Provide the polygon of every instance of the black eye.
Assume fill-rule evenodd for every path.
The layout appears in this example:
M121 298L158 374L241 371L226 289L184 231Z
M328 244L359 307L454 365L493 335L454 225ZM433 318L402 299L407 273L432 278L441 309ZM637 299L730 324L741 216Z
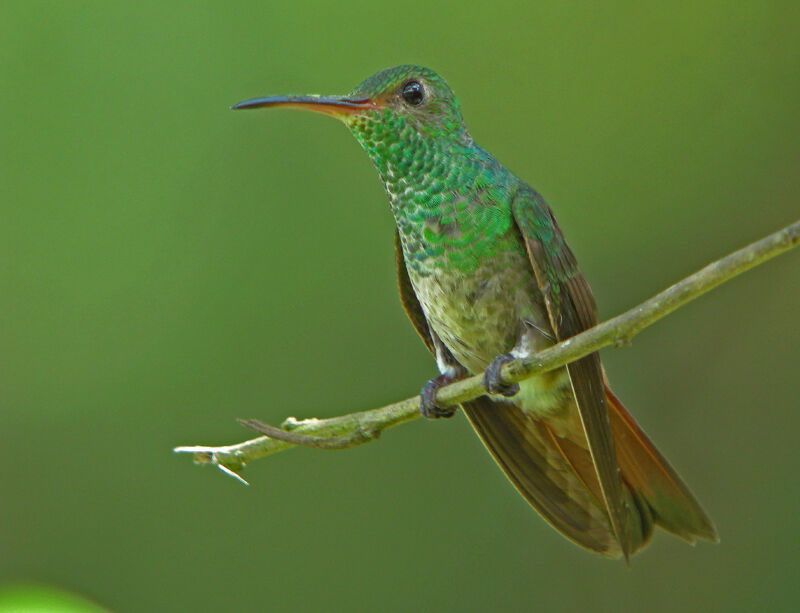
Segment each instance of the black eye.
M405 83L403 86L401 95L404 101L410 105L417 106L423 102L425 93L422 84L417 81L412 80Z

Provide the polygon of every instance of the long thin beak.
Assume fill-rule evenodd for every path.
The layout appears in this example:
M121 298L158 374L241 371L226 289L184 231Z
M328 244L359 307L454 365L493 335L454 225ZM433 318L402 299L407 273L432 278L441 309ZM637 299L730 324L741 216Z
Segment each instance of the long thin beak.
M352 115L368 109L373 109L378 107L371 99L365 98L353 99L341 97L327 97L311 95L304 96L278 96L257 98L241 102L231 107L234 110L250 109L272 107L294 108L307 110L333 116Z

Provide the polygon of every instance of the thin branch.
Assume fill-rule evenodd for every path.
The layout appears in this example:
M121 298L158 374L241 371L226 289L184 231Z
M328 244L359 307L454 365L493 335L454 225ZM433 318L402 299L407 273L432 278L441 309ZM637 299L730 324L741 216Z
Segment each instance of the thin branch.
M525 359L518 359L505 364L501 372L503 383L509 384L555 369L609 345L620 346L626 344L643 329L720 284L800 244L800 220L712 263L635 307L592 328ZM175 453L191 453L196 464L214 464L224 472L244 482L238 474L246 463L297 445L328 449L341 449L376 440L384 429L416 419L419 415L419 395L379 408L326 419L287 419L280 429L255 420L240 420L241 424L266 435L234 445L217 447L201 446L175 447ZM440 388L436 395L436 404L441 407L454 406L484 394L481 375L476 375Z

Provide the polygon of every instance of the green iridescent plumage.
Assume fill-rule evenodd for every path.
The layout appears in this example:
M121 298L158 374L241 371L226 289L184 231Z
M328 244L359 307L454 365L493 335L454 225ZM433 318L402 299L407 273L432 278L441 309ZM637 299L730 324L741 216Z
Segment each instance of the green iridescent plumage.
M427 274L430 267L452 266L466 274L497 249L520 247L512 238L503 239L512 224L509 203L519 181L491 156L473 142L464 126L458 101L441 78L430 70L404 65L367 79L347 96L357 98L382 89L413 74L424 79L441 96L431 96L429 104L416 115L401 114L386 108L348 118L346 122L375 165L388 192L409 267L417 274Z
M472 141L462 119L459 102L444 80L430 69L402 65L371 76L344 97L285 96L250 100L234 108L288 106L323 112L344 121L376 166L387 192L397 228L397 270L403 307L435 358L442 374L423 387L421 411L428 417L448 416L433 403L436 388L465 374L483 372L488 395L462 405L465 413L500 466L521 494L562 534L584 547L611 557L628 556L646 544L656 524L692 543L696 538L717 539L713 524L681 480L608 389L598 354L593 354L560 369L525 380L516 388L501 383L498 368L509 359L541 350L597 323L593 296L548 206L539 194Z

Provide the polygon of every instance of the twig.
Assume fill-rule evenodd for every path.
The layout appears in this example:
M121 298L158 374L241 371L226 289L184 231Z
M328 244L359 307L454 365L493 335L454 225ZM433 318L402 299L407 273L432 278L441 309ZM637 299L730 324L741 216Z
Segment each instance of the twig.
M282 441L293 445L304 446L321 449L343 449L359 445L375 439L380 435L380 430L361 427L345 435L319 437L307 435L281 429L254 419L245 420L240 418L237 422L246 427L262 434L272 439Z
M628 344L633 336L673 311L722 283L800 244L800 220L774 233L710 264L635 307L590 329L525 359L518 359L506 364L501 371L502 382L508 384L557 368L607 346ZM200 446L176 447L174 453L191 453L196 464L214 464L224 472L244 482L238 474L246 463L297 445L326 449L342 449L375 440L387 428L416 419L419 415L419 395L384 407L331 418L297 420L290 416L279 429L255 420L239 420L244 425L266 435L234 445L218 447ZM453 406L485 394L480 374L440 388L436 395L436 404L441 407Z

